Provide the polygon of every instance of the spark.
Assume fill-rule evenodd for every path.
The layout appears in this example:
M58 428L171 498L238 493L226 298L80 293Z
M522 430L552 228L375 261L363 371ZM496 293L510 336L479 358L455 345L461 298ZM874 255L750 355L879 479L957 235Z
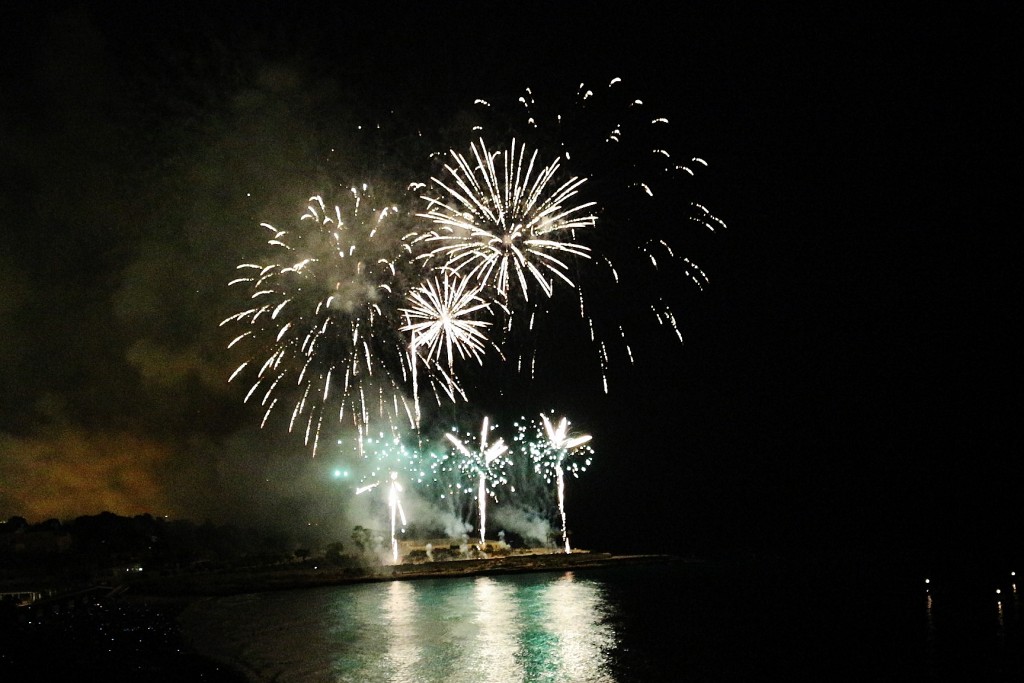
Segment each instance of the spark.
M565 475L566 471L576 477L588 467L592 461L593 449L588 445L592 438L590 434L576 435L569 435L570 422L564 417L554 421L543 413L540 415L543 431L536 429L538 438L526 445L538 474L542 474L549 483L554 477L556 488L559 514L561 521L563 548L566 554L572 552L568 537L564 497L565 491ZM587 454L582 460L572 457L579 453Z
M484 548L486 529L486 502L488 494L497 498L488 485L492 481L505 481L503 470L509 461L504 456L508 448L500 437L493 443L488 443L489 431L489 419L484 417L481 429L479 450L471 451L455 434L448 432L445 437L452 443L463 457L463 469L471 471L478 476L478 509L480 548Z
M587 249L587 260L575 259L573 271L565 273L578 293L578 313L593 344L592 351L604 391L609 385L609 360L631 362L641 349L629 345L618 313L638 304L645 308L664 305L662 279L682 274L702 289L708 278L690 259L683 259L681 222L688 221L714 232L726 224L701 203L678 201L688 179L709 164L702 158L689 153L685 156L671 149L669 118L653 110L644 100L630 95L621 78L614 78L604 87L591 87L581 82L568 98L547 98L528 90L528 95L501 104L489 98L487 107L477 107L477 122L483 122L484 136L510 130L542 153L557 152L576 176L587 179L573 199L579 203L593 202L587 213L600 217L593 229L575 231L574 244ZM651 254L647 245L659 241L666 245L671 264L660 254ZM666 324L673 336L681 340L681 332L674 324ZM681 319L677 312L658 320ZM691 159L687 164L676 164L675 159Z
M488 309L490 304L482 299L467 279L452 276L446 272L440 277L428 280L409 292L408 308L399 308L408 322L399 329L412 333L413 348L424 348L423 358L428 365L437 363L443 353L449 370L454 366L456 352L460 358L472 358L481 363L487 340L485 329L492 323L474 318L474 314Z
M265 264L244 263L237 267L241 274L231 284L249 288L249 307L221 322L247 328L230 342L232 347L247 347L250 355L233 373L231 379L247 376L252 383L246 402L259 392L265 404L272 394L294 398L288 429L303 426L304 442L315 452L327 409L337 410L338 421L349 419L361 433L372 417L394 424L412 414L402 384L410 379L406 337L400 331L403 277L413 259L399 232L399 209L393 205L374 206L375 198L368 186L352 187L343 202L330 206L319 195L311 197L295 228L284 231L264 222L260 225L272 234L267 243L276 258Z
M538 162L538 150L528 154L525 143L517 146L514 138L508 150L490 153L483 139L471 145L471 160L451 149L446 179L431 178L436 194L422 197L428 204L427 211L416 215L432 222L435 228L418 234L410 241L428 249L416 257L429 261L441 260L445 267L473 282L478 289L490 288L506 301L514 291L528 301L534 285L550 298L557 279L572 287L567 258L589 258L589 248L574 241L577 229L594 228L596 216L591 212L596 202L575 203L575 198L587 179L574 176L559 184L555 180L560 168L559 158L543 167Z

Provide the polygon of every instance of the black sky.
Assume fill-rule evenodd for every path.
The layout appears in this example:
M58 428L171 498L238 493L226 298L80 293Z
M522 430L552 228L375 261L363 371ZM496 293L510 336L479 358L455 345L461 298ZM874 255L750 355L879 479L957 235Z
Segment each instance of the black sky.
M305 489L319 472L291 439L255 429L236 392L222 383L233 365L216 324L232 306L224 290L234 265L260 240L258 221L291 216L310 191L309 180L331 173L326 151L358 123L391 110L433 127L449 105L618 77L672 120L674 150L709 160L689 191L729 225L726 230L694 238L694 257L712 281L700 296L687 296L683 348L652 339L643 358L606 397L572 373L550 395L572 394L577 423L594 433L598 458L572 494L579 545L681 551L885 550L909 555L1019 555L1024 516L1017 416L1022 406L1015 330L1020 298L1014 263L1018 153L1012 39L1021 12L1008 2L961 9L893 10L881 2L798 10L725 4L623 3L615 10L589 3L423 3L407 7L339 3L294 7L265 3L178 3L154 10L137 4L46 3L3 9L0 129L0 328L0 515L67 516L145 503L188 516L241 514L271 496L270 516L308 513ZM75 511L46 502L76 500Z

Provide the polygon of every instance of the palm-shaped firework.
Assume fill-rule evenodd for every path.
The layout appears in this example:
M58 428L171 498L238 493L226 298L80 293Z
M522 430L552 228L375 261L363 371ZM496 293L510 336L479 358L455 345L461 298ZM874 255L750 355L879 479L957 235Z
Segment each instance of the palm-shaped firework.
M464 472L476 475L478 479L478 489L477 493L478 503L480 546L484 546L486 529L486 502L488 495L497 499L494 485L507 483L504 471L509 461L505 454L509 450L500 437L492 443L488 443L490 431L489 420L485 416L482 425L478 450L471 450L455 434L448 432L445 437L452 443L463 457L460 467Z
M564 416L555 423L545 414L541 414L543 429L543 436L537 428L538 438L527 443L527 448L534 463L535 470L550 484L553 478L556 485L558 505L561 521L563 544L566 553L571 553L567 530L564 497L564 477L567 469L575 478L590 465L593 451L589 444L592 435L569 435L569 422Z
M399 556L397 536L397 521L400 517L402 530L404 532L407 521L404 509L401 503L401 494L405 489L398 481L398 473L392 470L386 478L360 487L355 490L357 495L374 489L382 483L386 483L388 492L388 503L390 514L390 537L393 561L397 563Z

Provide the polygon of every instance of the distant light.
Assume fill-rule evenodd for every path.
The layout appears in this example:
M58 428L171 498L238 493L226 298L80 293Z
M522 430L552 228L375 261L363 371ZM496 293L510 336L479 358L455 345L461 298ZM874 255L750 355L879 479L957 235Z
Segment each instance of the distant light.
M930 579L928 578L926 578L925 581L926 584L929 584L930 583Z
M996 589L996 594L999 595L1001 594L1001 589Z

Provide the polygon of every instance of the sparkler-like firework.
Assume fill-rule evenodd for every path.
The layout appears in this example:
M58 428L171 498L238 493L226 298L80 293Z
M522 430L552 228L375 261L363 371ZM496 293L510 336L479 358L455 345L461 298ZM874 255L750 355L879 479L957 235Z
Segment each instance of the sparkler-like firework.
M388 494L388 503L390 514L390 536L393 562L397 563L399 558L397 535L396 513L401 518L402 532L408 523L401 503L400 496L404 489L398 482L398 472L391 471L389 475ZM378 481L372 484L360 487L356 491L356 495L372 490L382 482Z
M478 476L478 489L477 493L478 503L480 547L484 547L486 530L486 501L489 494L497 499L493 486L494 483L506 483L503 471L507 464L506 452L508 448L500 437L493 443L488 443L490 430L488 418L484 417L481 429L479 450L472 451L453 433L446 434L446 438L453 443L464 459L461 468L465 471L471 472Z
M565 485L564 478L567 469L575 478L588 467L592 460L593 451L589 444L592 435L569 435L570 422L564 416L555 422L542 412L541 417L543 428L535 427L536 434L534 440L527 440L525 424L520 426L520 433L516 439L525 441L525 448L533 461L536 472L542 475L549 484L554 480L556 486L558 506L561 522L563 546L566 553L571 553L566 520L565 503Z

